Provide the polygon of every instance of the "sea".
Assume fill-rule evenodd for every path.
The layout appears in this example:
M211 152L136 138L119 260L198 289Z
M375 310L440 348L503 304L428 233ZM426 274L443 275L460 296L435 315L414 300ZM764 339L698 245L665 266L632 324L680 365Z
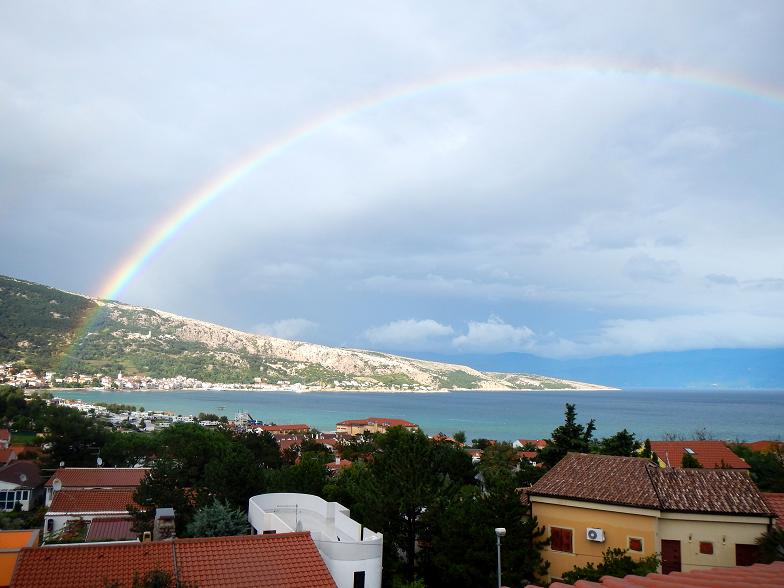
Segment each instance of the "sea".
M468 440L482 438L505 440L546 438L563 421L566 402L576 404L579 423L595 419L597 437L608 436L624 428L635 433L639 439L661 439L670 434L693 439L696 432L720 439L746 441L784 438L784 390L645 390L610 391L462 391L431 393L318 392L222 390L132 391L64 390L52 392L63 398L78 398L88 402L122 403L153 410L168 410L180 415L196 415L200 412L224 415L231 419L241 410L266 423L304 423L323 431L334 431L337 422L347 419L374 417L399 418L416 423L427 434L465 432Z

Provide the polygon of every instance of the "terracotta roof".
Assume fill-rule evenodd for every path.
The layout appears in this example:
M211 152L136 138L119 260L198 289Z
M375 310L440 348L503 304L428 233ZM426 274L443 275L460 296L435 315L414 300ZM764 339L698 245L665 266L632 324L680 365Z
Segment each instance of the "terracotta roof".
M46 483L46 487L51 487L54 479L60 479L64 488L106 488L137 487L150 468L59 468Z
M87 544L22 550L12 583L13 588L50 588L54 577L59 588L103 588L107 582L119 581L121 588L130 587L135 573L143 574L158 569L173 575L176 566L180 581L196 585L200 588L335 588L335 584L309 533L289 533L285 534L189 539L179 539L169 542L92 545Z
M132 531L133 520L129 518L115 517L97 517L92 519L85 541L113 541L134 540L138 539L139 535Z
M14 484L20 487L33 489L38 487L42 484L43 480L40 474L40 469L34 462L22 460L16 460L0 468L0 481Z
M350 460L346 459L340 459L339 463L336 461L330 462L326 464L326 468L331 471L336 471L339 469L343 469L351 466L354 463Z
M784 448L784 442L780 441L768 440L762 440L748 443L741 444L755 452L768 452Z
M270 432L302 431L309 431L310 429L309 425L305 424L282 424L280 425L252 425L252 428Z
M0 586L8 586L10 582L16 563L19 552L23 547L30 547L38 545L38 537L40 532L37 528L32 530L24 530L0 531Z
M215 587L228 588L254 588L258 587L299 588L336 587L334 582L310 535L306 533L301 533L176 540L177 562L181 580L205 588Z
M358 426L376 424L386 427L402 426L405 427L418 427L417 425L408 421L401 419L373 417L369 417L365 419L351 419L338 422L337 425L343 425L350 426L348 425Z
M693 451L693 455L705 469L715 469L725 467L736 469L750 469L750 465L730 450L724 442L716 440L690 440L688 441L651 441L651 448L664 463L674 468L680 468L682 458L688 448Z
M119 512L125 512L128 505L136 505L133 499L134 490L61 490L55 493L48 514L59 513Z
M569 453L529 489L529 496L545 496L558 497L647 508L659 508L659 502L647 472L649 460L642 458L619 457L588 454Z
M4 448L0 447L0 463L4 464L14 460L17 458L17 452L12 448Z
M658 468L646 459L588 454L569 453L528 490L529 497L546 496L653 509L665 511L763 516L771 516L771 511L754 484L745 473L735 470L717 470Z
M517 442L522 445L530 444L534 445L538 449L542 449L548 444L548 440L544 439L518 439Z
M575 583L574 586L558 582L551 583L549 588L639 588L643 587L680 588L747 588L751 586L765 588L781 588L784 584L782 577L784 573L784 562L775 562L771 564L756 564L745 567L732 567L701 569L684 572L673 572L667 575L652 573L644 577L628 575L623 578L603 577L599 583L582 580ZM529 585L525 588L539 588L533 585Z
M131 587L135 573L142 575L153 570L159 570L173 574L172 546L170 542L149 543L120 543L112 545L95 545L83 544L23 549L20 553L11 583L15 588L52 588L54 578L58 588L104 588L108 583L116 581L124 588Z
M777 526L784 528L784 493L761 493L770 510L778 517L775 522Z
M771 511L755 485L746 474L740 471L719 469L712 470L696 469L652 468L651 473L653 482L661 501L662 511L749 515L770 515Z

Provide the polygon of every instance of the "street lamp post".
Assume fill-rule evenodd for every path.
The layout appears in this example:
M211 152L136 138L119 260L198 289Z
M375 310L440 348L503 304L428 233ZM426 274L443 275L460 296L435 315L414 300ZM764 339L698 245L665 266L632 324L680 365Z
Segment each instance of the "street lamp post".
M506 528L495 528L495 533L497 537L497 572L498 588L501 588L502 581L501 578L501 537L505 536L506 532Z

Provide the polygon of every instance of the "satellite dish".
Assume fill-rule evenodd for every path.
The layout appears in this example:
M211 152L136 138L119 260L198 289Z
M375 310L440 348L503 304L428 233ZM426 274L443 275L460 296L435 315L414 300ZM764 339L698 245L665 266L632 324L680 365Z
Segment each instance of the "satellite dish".
M19 476L20 481L23 483L27 481L27 475L23 473L22 472Z
M62 488L62 483L60 479L56 477L53 481L53 487L54 491L60 491Z
M98 457L96 461L99 467L103 465L103 461L101 457Z
M60 468L61 466L61 468L65 466L65 462L64 461L60 461L59 466Z

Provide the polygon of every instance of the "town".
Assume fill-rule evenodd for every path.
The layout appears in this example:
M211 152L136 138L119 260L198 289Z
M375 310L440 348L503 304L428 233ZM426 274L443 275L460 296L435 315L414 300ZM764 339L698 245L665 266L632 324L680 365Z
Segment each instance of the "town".
M333 380L330 385L305 385L301 383L282 380L267 382L260 378L255 378L252 384L206 382L195 378L179 375L168 378L155 378L138 375L123 375L121 371L115 377L101 373L88 374L74 373L62 376L53 371L37 372L30 368L21 367L14 363L1 363L0 368L0 384L4 383L24 388L36 389L81 388L91 388L107 390L251 390L272 391L289 390L297 392L332 390L358 390L373 391L378 390L424 392L436 391L434 387L405 383L385 385L378 381L367 380L359 381L355 379Z
M494 547L506 554L500 569L507 585L567 585L562 583L622 576L654 574L658 585L704 579L708 587L720 577L751 585L780 577L784 563L768 563L784 530L784 443L775 440L736 444L706 438L643 440L625 430L605 439L592 438L593 422L579 424L575 406L567 404L563 422L548 439L521 438L509 443L486 439L467 440L461 431L425 436L414 422L379 416L338 421L333 431L319 431L305 423L265 423L242 411L232 419L211 415L185 416L128 406L93 404L5 386L1 388L0 480L0 545L9 564L0 571L0 586L35 587L40 576L58 573L58 586L102 586L104 581L122 586L244 586L262 574L260 585L273 585L276 577L290 576L283 586L381 587L385 577L437 585L478 585L490 573ZM454 558L469 548L483 557L456 567ZM467 526L468 534L460 540L450 525ZM213 554L197 565L196 553ZM437 521L425 513L439 512Z

